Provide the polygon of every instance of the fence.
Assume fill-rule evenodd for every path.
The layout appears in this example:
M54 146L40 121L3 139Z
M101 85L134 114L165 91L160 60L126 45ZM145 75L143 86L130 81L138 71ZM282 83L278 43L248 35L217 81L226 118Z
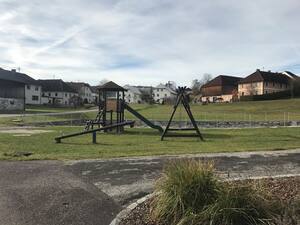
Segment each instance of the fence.
M196 121L198 121L201 126L214 127L223 127L264 126L298 126L300 122L300 113L287 111L257 112L253 113L243 112L236 112L228 113L204 111L198 112L193 112ZM87 111L89 112L56 113L12 115L8 116L0 116L0 126L55 126L59 125L66 126L82 126L87 120L94 119L97 113L96 111ZM163 125L169 120L171 111L155 112L145 112L141 110L140 113L150 120ZM175 123L180 124L188 124L189 119L184 111L179 111L175 114L174 119ZM142 124L139 120L130 113L126 112L125 119L136 120L138 124Z

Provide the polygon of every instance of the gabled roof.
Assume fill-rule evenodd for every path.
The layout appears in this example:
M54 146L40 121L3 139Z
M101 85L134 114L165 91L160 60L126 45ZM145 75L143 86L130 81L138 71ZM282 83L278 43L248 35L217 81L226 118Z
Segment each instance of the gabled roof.
M125 89L130 91L134 93L135 94L141 95L141 91L136 87L135 86L125 85L124 87Z
M237 85L240 80L242 79L241 77L237 77L224 75L219 75L201 87L203 88L217 86L233 86Z
M281 74L287 75L289 78L294 79L298 79L299 77L295 74L289 71L285 71Z
M38 80L39 83L42 87L42 91L45 92L64 92L77 93L77 91L63 81L64 80L58 79L51 79L47 80Z
M89 87L91 90L91 86L87 83L81 82L65 82L66 84L70 86L78 92L82 90L80 89L83 87Z
M268 71L269 72L265 71L256 70L255 72L243 79L239 82L240 84L258 82L265 81L272 82L288 84L290 80L291 79L287 76L281 73L276 73Z
M166 89L170 92L174 94L178 94L176 92L176 90L174 90L167 86L163 84L160 84L158 85L154 88L159 89Z
M90 86L92 93L98 93L98 88L101 86Z
M113 91L125 91L127 90L122 87L118 85L112 81L110 81L98 87L98 90Z
M26 74L17 72L14 70L11 71L0 68L0 79L5 80L7 80L21 83L28 84L33 84L38 85L38 83L37 81Z

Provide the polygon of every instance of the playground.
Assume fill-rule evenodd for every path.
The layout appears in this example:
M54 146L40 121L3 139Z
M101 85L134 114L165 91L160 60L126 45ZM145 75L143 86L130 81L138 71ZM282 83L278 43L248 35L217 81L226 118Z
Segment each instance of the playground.
M125 109L148 126L158 131L161 136L161 141L163 141L165 137L195 137L203 141L204 141L203 137L194 118L189 105L188 97L186 91L186 87L178 87L177 92L177 98L169 120L165 128L162 127L154 123L129 106L125 101L125 92L127 90L111 81L106 83L98 88L98 95L99 99L97 115L95 119L86 121L84 131L59 136L55 138L56 143L60 143L64 139L90 134L92 134L92 141L95 145L97 142L97 133L102 131L105 133L114 131L115 133L120 134L124 132L124 127L127 126L134 127L135 120L125 120ZM189 127L176 127L178 128L171 127L173 119L179 105L183 106L191 124ZM194 134L176 134L175 131L194 131Z
M178 88L178 94L176 104L168 109L168 117L165 121L165 125L158 124L149 118L149 114L137 107L128 105L124 100L124 89L111 81L99 88L99 97L100 101L97 109L93 111L94 116L85 120L85 125L62 126L16 127L2 127L0 131L0 159L19 160L50 159L57 159L61 160L72 159L104 158L160 155L193 154L200 153L275 150L294 149L300 147L300 127L258 128L228 129L206 129L198 125L199 119L195 120L192 109L187 101L184 87ZM184 117L186 122L182 124L173 122ZM136 126L137 122L144 126Z

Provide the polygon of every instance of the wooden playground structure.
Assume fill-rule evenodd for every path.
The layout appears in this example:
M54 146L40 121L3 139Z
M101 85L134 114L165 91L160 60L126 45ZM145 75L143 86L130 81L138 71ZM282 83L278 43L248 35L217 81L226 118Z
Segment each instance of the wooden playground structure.
M163 141L165 137L199 137L201 141L203 139L196 122L192 114L187 98L186 91L186 87L178 87L176 104L174 105L174 109L172 113L169 121L165 129L160 126L155 124L151 121L129 106L125 101L125 91L128 91L122 87L111 81L103 85L98 88L99 99L98 112L96 118L93 120L87 120L84 130L85 131L60 136L55 138L56 143L61 143L61 140L69 138L88 134L92 134L92 142L96 144L97 133L101 131L106 132L115 132L120 135L124 131L124 127L127 126L134 127L135 121L131 120L125 120L125 109L136 117L142 121L148 126L154 129L158 130L161 135L161 140ZM170 128L174 116L177 109L181 103L184 107L193 126L192 128ZM196 131L196 134L182 134L178 133L176 134L168 132L171 131Z

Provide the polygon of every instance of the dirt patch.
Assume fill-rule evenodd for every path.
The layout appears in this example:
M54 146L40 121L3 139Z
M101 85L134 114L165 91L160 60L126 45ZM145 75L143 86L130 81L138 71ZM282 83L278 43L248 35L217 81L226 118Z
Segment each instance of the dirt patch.
M264 184L270 192L274 198L278 198L285 204L287 212L285 212L281 215L278 215L278 221L273 224L280 225L295 225L291 220L292 216L294 220L298 220L296 224L300 224L300 215L299 208L296 209L294 215L290 215L288 211L291 205L297 200L294 199L300 200L300 177L291 177L287 178L264 179L259 182L264 182ZM163 225L153 220L150 213L151 207L151 203L152 199L150 199L145 202L139 205L126 217L120 222L120 225ZM242 183L247 182L257 182L255 181L242 181ZM166 225L170 224L163 224Z

